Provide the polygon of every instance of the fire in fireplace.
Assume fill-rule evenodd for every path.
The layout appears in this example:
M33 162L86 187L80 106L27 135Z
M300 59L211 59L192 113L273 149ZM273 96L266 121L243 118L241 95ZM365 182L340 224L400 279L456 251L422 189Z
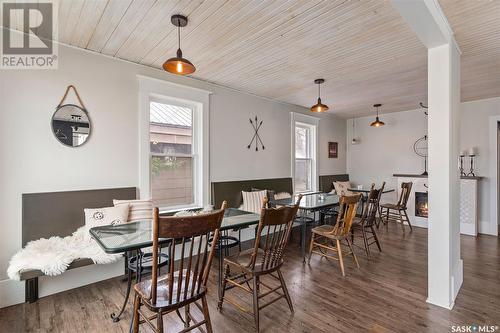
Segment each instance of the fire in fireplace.
M415 192L415 216L417 216L427 218L428 216L428 193L426 192Z

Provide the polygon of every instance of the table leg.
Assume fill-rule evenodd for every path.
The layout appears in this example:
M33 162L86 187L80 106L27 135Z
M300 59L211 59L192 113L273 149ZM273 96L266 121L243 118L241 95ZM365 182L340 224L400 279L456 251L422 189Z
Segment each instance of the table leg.
M224 252L222 248L222 245L219 241L219 247L218 251L219 256L218 261L218 277L217 281L218 291L218 297L219 303L217 304L222 304L220 303L222 300L222 289L223 269L223 254Z
M301 252L303 259L303 263L305 263L306 262L305 257L305 248L306 238L307 222L306 224L304 220L301 226L302 237L301 238Z
M132 279L132 271L129 266L128 263L128 257L130 256L126 256L127 264L126 262L127 272L127 286L124 303L123 303L119 313L118 314L112 313L110 317L112 318L113 322L118 322L120 319L120 317L123 313L126 306L127 305L131 289Z

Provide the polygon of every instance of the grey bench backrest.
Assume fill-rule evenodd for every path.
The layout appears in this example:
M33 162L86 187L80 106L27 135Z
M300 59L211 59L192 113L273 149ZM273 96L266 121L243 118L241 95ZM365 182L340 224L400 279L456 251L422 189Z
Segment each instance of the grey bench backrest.
M242 203L242 196L241 191L251 191L252 189L271 190L275 191L276 193L283 192L293 193L293 189L292 178L274 178L270 179L245 180L237 181L211 182L211 200L215 207L219 207L225 199L230 207L238 208Z
M349 175L347 174L340 174L336 175L327 175L319 176L319 190L322 192L326 192L324 193L331 192L333 189L333 182L336 181L349 181Z
M78 228L85 225L84 208L96 208L113 206L113 199L136 199L138 190L134 187L127 187L125 188L117 188L90 190L38 193L30 193L22 195L22 243L24 247L30 241L53 236L60 236L62 237L70 235Z

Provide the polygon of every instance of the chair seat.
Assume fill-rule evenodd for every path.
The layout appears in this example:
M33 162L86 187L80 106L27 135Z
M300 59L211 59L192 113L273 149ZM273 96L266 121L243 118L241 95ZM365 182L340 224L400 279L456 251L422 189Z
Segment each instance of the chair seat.
M341 236L332 234L332 232L335 227L336 226L330 225L322 225L312 229L312 232L315 234L322 236L327 237L331 239L343 239L344 237L345 236Z
M379 206L383 208L396 209L394 210L404 209L404 208L396 204L386 203L382 204Z
M145 304L152 308L156 308L157 309L171 307L180 303L193 301L199 299L205 292L204 288L201 285L199 293L195 291L191 297L192 285L190 282L185 298L184 293L185 285L182 285L179 297L177 300L178 280L179 272L174 272L174 281L172 291L172 301L169 303L169 291L168 284L169 286L170 274L158 279L157 290L157 295L155 304L150 300L151 288L151 281L150 279L139 282L134 285L134 289L140 296ZM183 276L186 276L187 270L183 269Z
M245 270L250 271L247 267L251 264L252 256L254 249L252 248L241 252L235 255L224 258L224 263L233 265L237 266ZM259 248L257 253L257 257L253 271L258 272L262 270L262 259L264 254L263 250Z

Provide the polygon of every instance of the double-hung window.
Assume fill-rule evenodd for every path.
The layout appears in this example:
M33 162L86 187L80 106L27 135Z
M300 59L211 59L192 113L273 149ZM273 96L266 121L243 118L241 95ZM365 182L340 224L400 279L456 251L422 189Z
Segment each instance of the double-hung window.
M317 165L316 153L317 141L317 122L316 118L294 114L292 123L293 127L293 136L292 140L294 145L293 151L294 159L292 164L294 183L294 192L299 193L315 191L316 189Z
M155 206L166 209L178 206L187 207L196 205L194 194L195 181L194 176L197 172L196 168L197 164L195 151L197 147L193 139L193 131L197 130L193 123L193 109L187 106L182 106L151 100L150 105L150 131L151 195Z
M208 142L209 98L210 92L165 81L142 76L138 76L140 93L139 98L140 111L139 116L140 129L139 133L140 141L139 147L140 157L140 195L142 199L151 198L155 207L159 208L160 212L166 212L189 208L203 207L209 203L209 147Z

